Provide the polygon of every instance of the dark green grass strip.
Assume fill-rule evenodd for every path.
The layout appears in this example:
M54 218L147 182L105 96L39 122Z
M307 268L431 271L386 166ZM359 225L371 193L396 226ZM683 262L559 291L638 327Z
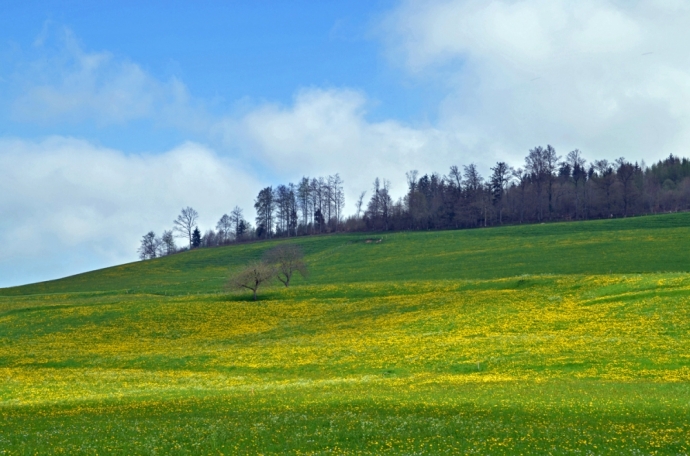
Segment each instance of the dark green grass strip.
M389 391L378 388L303 390L289 394L260 392L239 395L191 397L168 401L116 402L7 410L1 415L0 454L64 453L69 454L442 454L627 454L687 454L690 425L687 419L687 404L690 394L686 385L624 384L597 382L553 382L540 385L503 384L454 386L444 385L426 385L411 391Z
M280 242L296 243L303 247L312 272L306 283L316 284L378 281L460 279L488 279L519 276L525 274L588 274L670 272L687 272L690 268L690 213L611 220L503 227L471 230L430 232L407 232L376 234L344 234L307 237L197 250L150 261L132 263L78 275L59 280L0 290L0 295L11 296L50 293L92 292L147 293L162 295L179 295L222 292L229 272L254 259L260 258L264 251ZM366 243L366 239L382 239L381 243ZM297 277L295 285L305 282Z

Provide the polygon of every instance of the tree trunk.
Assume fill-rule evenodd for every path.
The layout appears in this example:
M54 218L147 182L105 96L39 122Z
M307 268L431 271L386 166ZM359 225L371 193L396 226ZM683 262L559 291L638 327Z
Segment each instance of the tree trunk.
M552 182L550 178L549 182L548 191L548 201L549 219L551 222L552 218L553 211L552 202Z

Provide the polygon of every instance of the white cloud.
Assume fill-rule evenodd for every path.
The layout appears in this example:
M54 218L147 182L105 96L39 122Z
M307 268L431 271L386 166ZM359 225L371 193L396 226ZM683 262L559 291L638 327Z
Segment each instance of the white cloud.
M445 172L451 164L456 164L458 150L467 150L468 146L461 137L452 132L444 132L432 127L411 127L396 121L370 122L366 119L367 98L361 92L345 89L304 89L297 93L292 106L266 105L258 107L238 120L224 124L226 140L236 141L267 169L273 174L295 180L304 174L311 177L339 173L346 183L348 212L353 211L353 202L360 191L369 190L375 177L392 180L394 194L401 195L405 192L405 172L414 169Z
M549 142L565 151L578 146L590 157L623 155L632 159L657 159L670 153L685 154L690 135L690 57L684 48L690 37L690 10L685 2L664 1L616 2L549 0L494 0L489 2L468 0L406 1L388 17L383 26L392 58L420 78L438 81L441 76L449 94L441 109L442 117L440 128L464 131L486 144L490 150L507 152L514 163L521 161L528 147Z
M237 163L221 158L212 151L198 144L188 143L162 154L152 155L128 155L115 150L97 147L87 142L63 137L54 137L40 142L0 139L0 211L3 215L0 233L0 287L20 280L53 278L56 273L51 265L61 264L60 275L136 259L136 251L141 236L149 230L161 231L172 227L172 222L183 206L191 205L200 213L200 229L213 228L222 214L228 212L237 204L247 208L260 185Z
M387 19L385 25L389 33L389 44L404 54L408 67L417 70L458 57L482 60L499 60L519 67L533 63L538 63L561 56L564 51L596 54L634 50L639 46L641 38L641 25L625 11L605 2L582 1L576 4L562 0L489 1L448 0L424 2L406 2Z
M126 59L117 58L109 52L90 52L84 51L70 30L63 29L59 40L58 51L46 51L40 58L21 68L16 77L23 89L21 95L16 98L11 109L17 120L45 123L56 123L92 121L99 125L121 124L140 119L152 119L159 123L192 129L207 128L209 120L205 110L189 94L185 85L174 77L166 81L161 81L148 73L139 65ZM41 48L50 35L45 29L36 41L36 47Z

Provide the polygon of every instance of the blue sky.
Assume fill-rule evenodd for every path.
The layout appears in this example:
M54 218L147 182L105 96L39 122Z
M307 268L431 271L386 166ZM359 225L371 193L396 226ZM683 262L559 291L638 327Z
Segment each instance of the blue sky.
M499 159L519 168L529 148L550 143L562 155L578 147L587 159L622 157L650 163L671 153L687 157L690 140L690 58L685 45L690 39L690 4L681 0L598 1L534 0L385 0L361 2L216 2L40 1L3 2L0 26L0 287L45 280L133 260L142 234L169 229L180 208L190 205L199 210L201 230L213 228L221 216L239 204L251 221L254 196L264 186L339 173L345 183L346 213L352 212L357 194L369 190L375 177L390 179L396 198L405 192L405 171L446 172L450 166L475 163L484 174Z
M144 2L100 2L96 4L84 2L29 2L16 2L0 20L0 37L5 44L3 79L11 79L16 66L51 53L60 53L62 29L68 28L85 51L106 51L118 58L135 62L153 77L163 81L174 77L184 82L192 96L205 100L209 109L219 114L235 111L247 105L267 101L289 104L298 88L307 87L335 88L354 87L364 91L373 102L367 114L368 119L378 120L392 117L411 122L426 121L434 117L442 93L429 84L407 75L402 68L388 61L379 39L378 22L396 4L392 1L342 2ZM165 150L186 139L200 139L173 129L150 129L149 123L120 125L96 128L89 122L43 125L15 121L6 111L0 134L19 132L23 135L67 134L88 138L109 146L135 152ZM9 87L5 83L5 93L13 96L20 87ZM122 130L135 133L123 135Z

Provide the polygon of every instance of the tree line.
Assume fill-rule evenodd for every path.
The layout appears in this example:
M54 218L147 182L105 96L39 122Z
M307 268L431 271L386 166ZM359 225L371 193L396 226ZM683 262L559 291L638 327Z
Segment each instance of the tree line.
M338 173L328 177L312 178L304 177L296 184L279 185L275 188L271 187L266 187L259 192L254 205L257 214L255 236L259 238L285 237L330 232L339 230L343 216L342 212L345 204L343 182Z
M198 214L191 206L183 209L170 230L165 230L159 238L153 231L143 236L139 250L140 258L147 259L195 248L216 246L258 239L299 236L342 231L372 231L453 229L498 225L609 218L690 210L690 160L672 155L648 167L643 163L631 162L622 157L612 161L604 159L587 162L579 150L570 151L562 158L551 145L535 147L528 152L521 167L512 167L501 161L491 168L489 177L482 176L475 164L452 166L445 175L435 172L422 175L414 169L406 174L407 194L394 201L390 193L390 180L376 178L370 190L371 195L365 203L366 191L360 193L351 215L344 217L344 183L339 174L316 178L303 177L297 184L290 183L261 189L254 202L256 212L255 227L244 218L242 209L237 206L229 214L224 214L213 229L208 229L202 234L197 225ZM184 239L185 246L177 247L175 237Z
M252 227L243 217L243 210L237 206L229 214L224 214L216 224L216 230L209 229L202 235L197 223L199 216L198 212L191 207L183 208L178 216L173 222L173 227L169 230L164 230L160 237L153 231L148 232L142 239L138 251L141 260L151 259L195 248L220 246L253 238ZM175 243L175 237L184 239L188 245L179 247Z
M588 163L579 150L574 150L561 157L552 146L531 148L522 167L515 168L502 161L490 168L491 174L485 179L474 164L461 167L451 166L447 175L433 173L420 176L416 170L407 173L407 194L393 204L388 196L385 184L380 191L375 182L372 199L359 227L369 230L406 230L451 229L510 224L534 223L620 217L678 211L690 209L690 161L672 155L648 167L643 163L633 163L622 157L610 162L604 159Z
M183 208L173 223L172 229L163 231L161 237L152 231L143 236L138 251L141 260L156 258L191 249L205 247L212 247L253 240L316 234L338 231L342 229L343 211L345 203L343 181L338 173L331 176L314 178L304 177L296 184L291 183L274 187L270 186L260 190L255 200L254 207L256 211L255 227L244 218L242 209L237 206L228 214L222 215L214 229L208 229L202 234L197 224L199 216L198 212L191 207ZM175 238L182 238L187 245L178 247L175 242Z

